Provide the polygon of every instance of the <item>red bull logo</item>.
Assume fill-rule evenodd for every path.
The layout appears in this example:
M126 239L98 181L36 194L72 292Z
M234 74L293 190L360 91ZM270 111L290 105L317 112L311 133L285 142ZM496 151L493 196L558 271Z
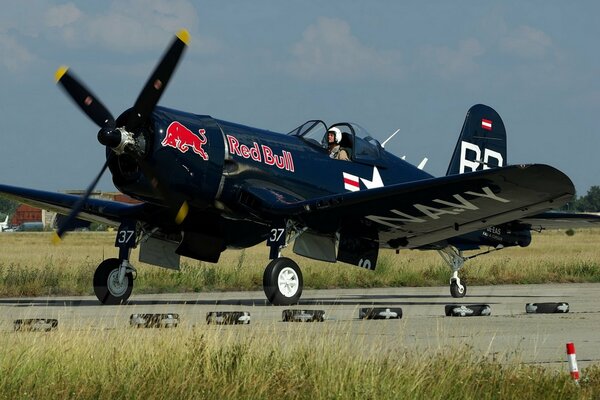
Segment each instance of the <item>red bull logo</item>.
M163 147L169 146L177 149L183 153L186 153L190 148L197 154L205 160L208 160L208 155L201 146L207 143L206 133L205 129L198 129L198 135L195 134L178 121L174 121L168 126L164 140L161 143Z

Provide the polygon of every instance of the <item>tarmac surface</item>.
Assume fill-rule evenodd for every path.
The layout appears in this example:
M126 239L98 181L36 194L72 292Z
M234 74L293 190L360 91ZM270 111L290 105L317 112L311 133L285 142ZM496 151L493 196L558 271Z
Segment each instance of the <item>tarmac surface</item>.
M566 369L566 342L575 343L579 368L600 362L600 284L552 284L544 285L469 286L467 297L460 299L450 298L448 287L323 290L305 290L300 305L286 307L268 305L262 292L237 292L136 295L135 290L127 306L101 306L94 296L33 298L0 298L0 332L5 333L14 331L14 320L28 318L53 318L59 321L58 330L63 332L94 329L130 329L130 315L136 313L178 313L180 318L178 329L211 329L206 322L207 313L213 311L245 311L250 313L251 321L249 325L225 326L219 328L233 330L240 336L271 335L285 343L294 335L326 336L356 343L357 351L423 351L457 347L457 351L470 351L501 361L509 360ZM491 316L447 317L444 312L446 304L488 304L491 309ZM364 307L401 307L404 314L401 319L379 320L362 320L358 318L359 309ZM282 312L286 309L311 310L325 310L325 321L309 323L282 322ZM568 313L543 314L526 313L526 303L565 302L571 307Z

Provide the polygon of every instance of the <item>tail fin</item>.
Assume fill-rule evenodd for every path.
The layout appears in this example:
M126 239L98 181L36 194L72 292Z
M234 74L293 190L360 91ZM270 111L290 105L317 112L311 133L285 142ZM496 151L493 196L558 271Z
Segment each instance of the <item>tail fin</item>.
M468 111L461 132L446 174L447 175L461 174L467 172L504 166L507 164L507 150L506 131L502 120L497 112L489 106L480 104L472 106Z

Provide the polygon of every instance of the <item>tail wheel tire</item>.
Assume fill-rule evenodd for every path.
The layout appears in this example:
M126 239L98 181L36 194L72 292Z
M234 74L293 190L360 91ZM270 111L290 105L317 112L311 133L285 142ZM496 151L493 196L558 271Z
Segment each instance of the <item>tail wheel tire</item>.
M467 286L463 279L461 282L462 287L458 285L456 281L454 280L453 280L450 285L450 292L452 297L455 298L462 298L466 296L467 290Z
M131 295L133 288L133 276L131 272L126 273L123 282L119 282L119 269L121 261L115 258L111 258L103 261L96 269L93 280L94 291L96 296L101 303L107 305L117 305L125 303Z
M272 260L266 267L263 277L263 289L269 302L274 305L288 305L297 304L301 296L303 287L303 279L301 271L298 265L292 260L288 258L282 257Z

